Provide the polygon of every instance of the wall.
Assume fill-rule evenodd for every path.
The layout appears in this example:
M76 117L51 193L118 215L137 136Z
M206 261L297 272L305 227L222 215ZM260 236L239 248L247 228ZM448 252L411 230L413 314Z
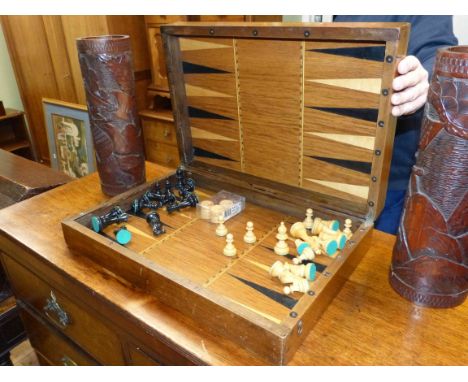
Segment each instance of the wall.
M468 45L468 15L456 15L453 20L454 24L454 31L459 41L459 45Z
M24 111L24 109L19 92L18 87L8 51L5 40L2 28L0 28L0 99L3 103L5 107L11 108Z

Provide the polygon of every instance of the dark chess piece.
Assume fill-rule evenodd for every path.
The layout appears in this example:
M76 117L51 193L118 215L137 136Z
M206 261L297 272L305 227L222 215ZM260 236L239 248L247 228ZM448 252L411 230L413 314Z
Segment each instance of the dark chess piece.
M156 182L152 188L145 193L148 197L150 200L154 201L159 202L162 204L164 200L164 194L161 189L159 182Z
M128 221L128 215L118 206L114 206L107 214L100 216L92 216L91 221L92 229L96 232L101 232L103 229L111 224L124 222Z
M193 193L188 192L185 197L184 200L177 204L172 204L166 207L167 213L171 213L177 210L188 207L195 207L198 202L198 197Z
M176 188L178 190L181 195L186 192L194 192L195 188L195 183L193 179L191 178L187 178L186 176L186 172L181 168L183 167L178 167L176 171L176 176L177 180L175 189Z
M142 195L139 199L136 199L132 202L131 207L131 212L135 214L139 214L143 208L146 208L156 210L163 206L162 202L155 202L151 201L147 191L146 193Z
M175 203L177 199L176 197L172 191L172 187L171 183L169 179L166 179L165 183L165 187L163 204L166 205L171 205Z
M131 240L131 236L132 238L131 232L125 227L127 226L123 226L113 231L116 238L116 240L119 244L124 245L128 244Z
M154 211L146 215L146 220L151 227L154 235L160 235L166 232L161 221L158 213Z

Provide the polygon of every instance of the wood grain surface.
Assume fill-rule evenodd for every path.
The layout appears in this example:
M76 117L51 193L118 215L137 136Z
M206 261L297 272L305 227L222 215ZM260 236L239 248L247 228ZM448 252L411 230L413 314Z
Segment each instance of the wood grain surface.
M441 310L416 307L393 292L387 280L394 237L374 230L371 248L290 362L291 365L462 365L468 364L466 321L468 313L468 303L453 309ZM102 314L116 313L115 324L132 333L133 326L144 327L146 332L162 340L167 345L199 364L228 365L249 365L262 363L259 359L225 339L202 330L189 318L160 303L154 298L131 289L91 261L68 249L62 235L60 221L66 217L90 208L108 199L100 192L97 174L80 179L29 200L0 211L0 243L5 252L14 254L17 261L27 262L27 266L33 271L46 266L58 274L52 278L75 286L78 301L88 300L90 291L100 303L88 307ZM170 169L154 165L148 165L148 179L164 175ZM41 223L29 230L31 210Z

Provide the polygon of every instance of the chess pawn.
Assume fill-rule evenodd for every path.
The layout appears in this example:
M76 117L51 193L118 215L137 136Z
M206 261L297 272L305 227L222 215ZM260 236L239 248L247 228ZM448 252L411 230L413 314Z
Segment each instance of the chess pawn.
M345 228L344 228L343 232L346 236L348 240L351 238L352 234L353 234L351 230L352 224L352 220L350 219L346 219L344 224Z
M224 248L223 253L225 256L232 257L236 256L237 252L237 250L235 247L233 243L233 235L230 233L229 232L226 236L226 245Z
M317 217L313 220L313 224L311 230L313 235L317 235L321 232L326 228L328 228L336 232L339 228L339 222L336 220L325 221Z
M303 223L306 229L312 229L313 223L312 214L313 216L313 210L310 208L309 207L306 211L306 218Z
M246 227L246 231L247 231L243 238L245 243L251 244L255 243L257 239L253 231L254 226L252 222L248 221Z
M306 279L298 278L293 281L293 283L289 286L284 287L283 292L287 295L291 294L293 292L297 292L306 293L310 288L309 282Z
M313 263L309 263L305 265L304 264L298 265L292 265L288 263L284 263L284 269L288 270L290 272L294 275L311 281L315 280L316 276L316 265Z
M222 237L227 235L228 231L226 227L223 223L224 223L224 220L222 216L219 216L219 220L218 221L219 223L216 229L216 235Z
M147 222L150 226L152 230L153 234L157 236L162 234L165 233L165 230L160 219L160 215L156 212L152 212L146 215L146 220Z
M223 206L216 204L218 205L212 205L210 208L210 221L213 223L217 223L219 222L219 218L220 216L224 219L225 214L225 210Z
M346 235L342 232L338 230L339 231L331 231L331 233L327 232L322 232L318 235L319 239L324 240L322 241L333 240L337 241L338 249L343 249L346 243L347 239Z
M280 261L276 261L272 266L270 269L270 275L274 277L277 277L283 284L290 283L294 282L294 281L297 277L292 274L291 272L286 269L284 264Z
M315 257L315 252L311 247L311 245L307 242L301 241L300 239L296 239L295 242L297 250L299 256L293 259L293 263L295 264L299 264L307 260L313 260Z
M278 240L274 248L274 252L280 256L284 256L289 254L289 247L286 241L288 239L287 230L286 226L285 225L282 221L278 229L278 233L277 233L276 237Z

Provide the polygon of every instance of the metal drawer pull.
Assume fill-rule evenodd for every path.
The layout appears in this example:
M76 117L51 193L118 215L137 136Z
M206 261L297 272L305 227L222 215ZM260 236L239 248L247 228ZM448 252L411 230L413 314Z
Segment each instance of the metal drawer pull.
M54 322L63 328L66 328L71 321L68 315L57 302L55 294L51 290L50 297L46 300L47 304L42 308L47 317ZM52 317L50 313L54 313L58 318L58 322Z
M78 366L77 363L67 356L66 355L61 358L62 365L63 364L65 366Z

